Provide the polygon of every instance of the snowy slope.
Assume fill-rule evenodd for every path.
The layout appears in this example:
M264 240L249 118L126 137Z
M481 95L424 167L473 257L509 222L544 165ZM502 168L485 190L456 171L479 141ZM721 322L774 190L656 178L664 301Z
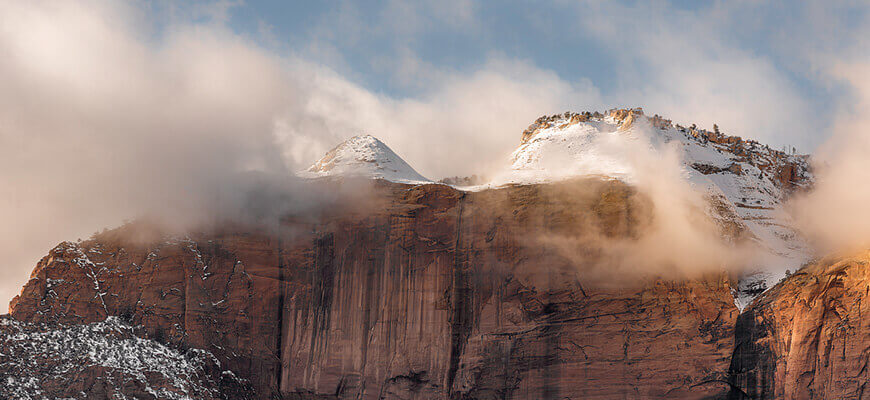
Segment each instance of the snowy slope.
M412 184L427 183L432 182L416 171L385 144L371 135L360 135L351 138L338 145L305 171L299 172L300 176L309 178L324 177L364 177L376 179L383 179L395 182Z
M791 219L780 209L789 189L775 177L787 165L793 165L806 183L811 181L805 157L788 155L757 143L710 132L677 126L657 116L648 118L639 110L612 110L609 114L569 113L539 119L524 133L522 145L512 154L509 172L497 178L492 184L547 182L580 175L601 175L633 183L644 174L656 173L647 169L658 167L656 162L642 162L646 157L665 157L675 149L682 167L682 175L693 186L729 209L729 213L738 215L744 228L764 251L763 260L753 268L755 272L741 279L735 301L741 309L753 298L785 277L787 270L795 271L810 259L810 251L793 227Z
M497 183L532 183L545 182L580 175L601 175L631 181L636 173L630 157L624 152L625 148L617 144L621 141L638 143L638 138L635 132L618 132L618 124L601 121L591 121L570 124L566 121L558 121L551 127L539 130L530 140L522 144L512 155L511 171L508 175L498 177Z

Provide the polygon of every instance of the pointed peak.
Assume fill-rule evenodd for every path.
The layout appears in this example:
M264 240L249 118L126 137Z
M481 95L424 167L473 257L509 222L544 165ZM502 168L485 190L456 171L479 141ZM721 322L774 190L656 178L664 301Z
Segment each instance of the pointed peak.
M300 175L307 177L351 176L381 179L402 183L423 183L431 181L417 172L382 141L371 135L361 134L347 139L328 152L321 158Z

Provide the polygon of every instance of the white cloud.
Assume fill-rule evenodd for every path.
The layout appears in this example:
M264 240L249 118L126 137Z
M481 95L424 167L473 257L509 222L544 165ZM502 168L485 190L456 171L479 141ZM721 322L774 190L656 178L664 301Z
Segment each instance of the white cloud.
M278 58L215 26L177 26L159 43L153 45L139 20L142 11L110 2L3 2L0 9L0 153L0 249L4 257L0 277L3 303L16 293L39 258L60 240L74 239L159 207L173 208L179 214L196 209L206 192L223 176L253 164L278 172L285 168L279 151L273 150L273 118L277 112L292 103L295 90Z
M312 133L332 135L334 140L363 132L372 134L382 139L422 173L435 178L451 175L487 172L493 168L505 165L509 153L518 146L522 130L536 118L550 111L567 109L571 105L582 104L594 109L600 104L598 91L590 84L572 85L550 72L541 70L526 62L494 59L470 75L446 74L426 93L417 98L396 99L374 94L334 74L321 70L314 75L302 120L289 125L306 129L291 133L293 137ZM317 155L328 149L312 149Z
M530 63L495 58L467 76L449 71L436 73L419 98L393 98L367 90L329 69L296 57L278 55L224 28L225 11L218 10L217 21L184 22L178 15L156 37L143 9L106 2L36 2L0 3L0 100L0 220L0 253L5 254L0 276L0 297L4 302L17 293L36 261L59 241L77 238L148 211L180 215L195 214L214 193L233 190L227 177L248 168L287 174L311 161L345 138L363 131L379 136L422 172L433 177L474 172L499 164L518 142L521 130L540 114L579 99L597 102L597 92L589 85L572 85Z
M830 138L820 149L815 158L817 180L815 188L810 192L795 199L791 205L801 227L810 234L821 251L852 251L856 248L867 249L870 245L870 180L870 105L870 78L866 73L870 68L870 60L838 64L830 70L833 77L843 80L851 86L856 99L849 109L841 111L831 132Z

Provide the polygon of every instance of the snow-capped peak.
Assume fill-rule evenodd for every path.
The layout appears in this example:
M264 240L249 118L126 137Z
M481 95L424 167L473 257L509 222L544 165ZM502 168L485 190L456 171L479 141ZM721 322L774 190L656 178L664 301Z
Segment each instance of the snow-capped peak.
M428 183L432 181L421 175L380 140L370 135L358 135L346 140L331 150L323 157L312 165L307 170L299 172L300 176L312 178L321 177L363 177L375 179L382 179L395 182L416 184L421 183Z

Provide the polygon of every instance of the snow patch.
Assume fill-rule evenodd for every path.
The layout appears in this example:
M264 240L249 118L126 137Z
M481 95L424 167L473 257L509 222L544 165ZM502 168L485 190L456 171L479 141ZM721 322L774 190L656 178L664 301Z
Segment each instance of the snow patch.
M113 398L127 398L122 390L130 381L145 385L145 391L158 398L180 400L219 397L218 386L207 373L207 368L220 369L220 363L209 351L194 349L184 352L151 340L140 338L134 334L134 328L117 317L108 317L105 321L82 325L52 325L24 323L5 317L0 319L0 346L4 350L0 357L0 371L17 371L0 380L0 398L29 399L43 399L48 398L42 383L48 381L61 384L65 382L74 383L82 370L94 368L105 371L100 379L105 380ZM79 398L88 398L84 393L79 393Z

